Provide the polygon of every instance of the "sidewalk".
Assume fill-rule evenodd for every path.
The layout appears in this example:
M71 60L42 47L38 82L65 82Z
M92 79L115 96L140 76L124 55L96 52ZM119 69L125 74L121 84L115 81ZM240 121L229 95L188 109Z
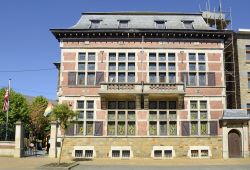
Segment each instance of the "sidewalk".
M46 164L50 163L55 162L58 160L46 157L28 157L22 158L4 157L0 157L0 170L31 170L35 169L40 166Z
M178 158L174 159L159 160L147 159L143 159L135 158L130 160L104 159L96 158L96 159L88 161L81 161L79 162L82 166L87 165L99 166L120 165L124 165L131 166L135 165L140 166L184 166L182 165L189 166L210 165L250 165L250 158L230 159L225 160L223 159L182 159ZM53 162L57 162L57 159L54 159L46 157L30 157L22 158L4 157L0 157L0 170L32 170L43 165L48 164Z
M80 161L79 163L82 165L97 165L95 166L104 165L129 165L134 166L132 165L145 166L181 166L185 165L185 166L214 165L250 165L250 158L245 158L225 159L187 159L181 158L169 159L159 160L149 159L151 158L144 159L134 158L130 160L104 159L98 158L100 159L95 159L91 161Z

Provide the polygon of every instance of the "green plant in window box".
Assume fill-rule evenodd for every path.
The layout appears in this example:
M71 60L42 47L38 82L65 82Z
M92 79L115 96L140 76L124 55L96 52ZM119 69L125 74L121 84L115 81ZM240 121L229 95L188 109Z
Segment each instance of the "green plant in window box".
M119 123L118 126L118 135L125 135L125 123Z
M114 124L110 125L109 123L108 128L108 135L115 135L115 125Z
M88 124L87 125L87 135L92 135L93 133L93 125L94 124L90 123Z
M170 130L170 132L169 130L170 135L176 135L177 133L177 128L176 123L170 123L170 127L169 125Z
M150 126L149 131L150 135L157 135L157 125L155 124L150 124Z
M206 135L207 133L207 124L203 123L201 125L201 135Z
M128 124L128 135L135 135L135 124Z

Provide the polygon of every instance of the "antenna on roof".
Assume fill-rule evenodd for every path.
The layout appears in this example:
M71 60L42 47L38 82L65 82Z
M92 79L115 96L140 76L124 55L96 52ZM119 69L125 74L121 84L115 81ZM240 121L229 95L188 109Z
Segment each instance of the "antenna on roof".
M207 4L208 2L208 11L210 11L210 0L208 0Z

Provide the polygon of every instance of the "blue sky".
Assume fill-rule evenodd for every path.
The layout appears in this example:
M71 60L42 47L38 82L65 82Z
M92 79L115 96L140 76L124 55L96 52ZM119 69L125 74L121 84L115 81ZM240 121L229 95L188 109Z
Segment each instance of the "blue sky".
M1 0L0 5L0 87L6 86L10 77L12 80L12 86L15 90L24 94L35 96L42 95L51 99L56 99L57 71L52 63L59 61L60 52L59 45L57 41L50 32L49 29L54 28L66 28L75 24L78 20L82 12L99 11L143 11L188 12L199 12L199 5L205 10L205 0ZM232 7L233 29L244 28L250 28L250 12L249 8L250 4L250 0L222 0L222 8L228 11ZM210 0L212 11L214 8L218 9L219 0ZM32 70L35 69L49 69L51 70L16 72L5 72L9 71Z

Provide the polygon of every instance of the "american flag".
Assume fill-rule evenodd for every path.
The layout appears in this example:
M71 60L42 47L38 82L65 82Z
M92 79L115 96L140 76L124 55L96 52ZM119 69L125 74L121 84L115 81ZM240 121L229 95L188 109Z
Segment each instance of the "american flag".
M3 110L3 112L7 112L9 107L9 90L7 89L4 97Z

